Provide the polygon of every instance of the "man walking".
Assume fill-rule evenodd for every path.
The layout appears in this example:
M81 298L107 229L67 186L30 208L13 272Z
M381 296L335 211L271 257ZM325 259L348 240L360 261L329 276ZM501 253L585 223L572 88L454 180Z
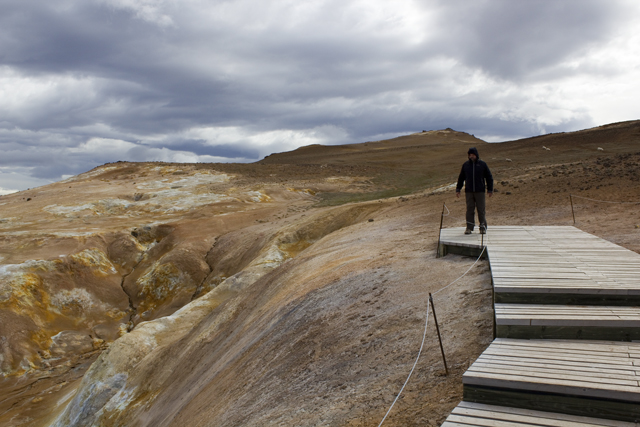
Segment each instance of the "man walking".
M491 198L493 191L493 177L486 163L479 159L478 150L474 147L468 150L468 161L463 164L458 180L456 191L456 197L460 197L460 192L464 183L465 188L466 204L466 218L467 224L465 234L472 234L475 224L475 211L477 207L480 233L485 234L487 226L485 212L486 208L485 197L485 188Z

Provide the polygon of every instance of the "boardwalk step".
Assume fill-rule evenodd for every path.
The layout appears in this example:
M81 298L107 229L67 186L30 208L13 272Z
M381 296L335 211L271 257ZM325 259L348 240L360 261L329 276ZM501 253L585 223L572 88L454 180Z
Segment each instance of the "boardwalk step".
M537 304L495 304L496 322L496 336L505 338L540 339L578 339L631 341L640 339L640 307L612 306L541 305Z
M456 407L442 425L442 427L481 426L504 427L517 425L523 427L533 426L546 427L637 427L636 423L603 419L546 412L468 402L463 401Z
M518 340L497 338L463 376L465 401L585 416L593 416L631 422L640 421L640 343L594 342L559 340Z

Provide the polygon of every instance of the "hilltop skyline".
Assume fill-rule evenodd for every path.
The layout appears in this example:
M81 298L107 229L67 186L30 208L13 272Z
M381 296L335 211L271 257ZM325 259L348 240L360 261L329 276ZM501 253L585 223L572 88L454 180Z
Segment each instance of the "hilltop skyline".
M640 43L640 6L630 1L559 1L555 2L461 1L339 2L332 0L294 4L279 0L266 3L249 0L231 2L102 0L88 3L75 0L23 2L12 0L3 3L0 36L0 154L0 194L47 184L112 161L254 162L273 152L288 151L308 144L343 144L378 140L425 130L452 128L488 141L503 141L553 132L576 130L639 118L640 62L635 49Z

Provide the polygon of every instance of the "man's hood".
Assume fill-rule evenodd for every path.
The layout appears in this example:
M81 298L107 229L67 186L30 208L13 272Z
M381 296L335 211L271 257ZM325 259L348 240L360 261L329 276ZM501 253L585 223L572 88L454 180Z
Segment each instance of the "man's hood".
M469 149L468 154L475 154L477 159L481 158L480 157L478 151L475 147L473 147Z

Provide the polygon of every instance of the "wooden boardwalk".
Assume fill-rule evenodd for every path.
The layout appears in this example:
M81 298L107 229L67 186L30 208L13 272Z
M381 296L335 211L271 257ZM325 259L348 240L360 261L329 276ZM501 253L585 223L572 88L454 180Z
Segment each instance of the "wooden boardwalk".
M631 251L572 227L543 227L524 226L520 227L491 227L484 239L490 261L494 289L497 303L529 303L640 306L640 254ZM467 255L480 255L482 235L477 234L463 235L464 228L442 229L441 238L441 253L458 253L461 247Z
M442 229L439 254L454 253L479 256L484 243L491 268L494 296L496 339L463 376L464 400L445 422L444 426L498 426L517 425L566 426L583 425L640 426L640 343L631 341L640 341L640 255L572 227L491 227L486 235L463 235L464 228Z

